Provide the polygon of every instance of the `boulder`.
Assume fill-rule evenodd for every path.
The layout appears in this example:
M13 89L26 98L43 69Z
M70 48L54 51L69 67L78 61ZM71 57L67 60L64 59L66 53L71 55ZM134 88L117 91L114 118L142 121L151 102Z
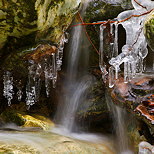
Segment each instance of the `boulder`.
M52 154L67 154L65 153L71 154L69 153L77 154L81 153L82 154L109 154L114 154L115 152L111 141L104 140L104 137L101 143L92 143L93 139L93 138L88 141L83 141L62 136L49 132L2 132L4 133L0 133L0 153L9 153L14 154L18 153L23 154L45 154L43 153Z
M2 48L10 36L11 37L20 38L24 36L26 36L33 33L36 37L37 34L37 39L47 39L56 43L58 43L60 38L63 33L67 28L71 22L75 12L76 12L78 5L79 7L80 0L79 1L73 0L56 0L58 1L50 0L32 0L30 4L28 0L18 0L20 1L15 0L12 0L8 1L4 1L0 2L0 25L1 29L0 34L0 48Z
M18 112L14 110L15 111L11 110L13 111L4 111L1 115L1 117L0 115L2 122L3 120L3 124L6 124L13 123L23 128L31 127L35 127L39 128L43 130L47 130L54 126L54 123L49 119L43 116L34 114L30 115L24 113Z

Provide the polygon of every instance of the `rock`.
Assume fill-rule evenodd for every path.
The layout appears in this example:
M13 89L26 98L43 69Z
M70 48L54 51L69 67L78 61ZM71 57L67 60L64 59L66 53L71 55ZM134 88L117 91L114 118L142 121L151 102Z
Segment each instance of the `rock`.
M35 127L45 130L47 130L54 126L54 123L49 120L50 119L43 117L45 116L35 115L37 114L29 115L22 113L20 113L16 111L6 111L1 114L1 117L5 123L14 123L18 126L25 127L25 128L30 127Z
M22 89L23 95L23 101L25 101L25 94L28 76L28 66L31 65L28 60L33 60L36 62L40 61L41 57L43 57L57 51L57 47L63 34L71 23L74 16L78 9L78 7L81 1L71 0L37 0L33 0L30 4L28 0L12 0L8 1L4 1L0 2L0 64L0 113L7 107L7 103L5 104L6 100L3 96L3 76L6 71L10 71L13 77L14 91L16 95L18 88ZM35 112L40 112L41 108L41 113L45 111L48 115L53 111L48 112L47 110L48 106L53 106L48 104L46 96L45 91L42 90L42 96L36 106L37 111ZM19 104L16 96L14 95L14 104ZM42 80L44 83L44 76ZM44 110L44 106L46 109Z
M42 44L38 45L35 49L36 50L32 50L34 51L26 55L26 57L23 57L28 60L32 60L36 63L38 63L47 56L51 56L53 54L51 53L56 53L57 51L57 50L56 46L48 44Z
M29 1L25 0L24 1L20 0L19 1L13 0L9 1L2 1L0 4L0 17L1 19L0 24L1 28L0 35L0 48L2 48L6 41L7 41L8 37L16 37L18 38L22 36L28 35L31 33L35 32L37 29L37 12L36 12L34 7L35 5L35 0L32 0L30 4Z
M37 10L38 20L37 19L38 32L37 37L38 39L43 38L57 43L59 40L62 34L68 27L71 22L74 15L74 13L78 10L76 10L79 5L79 4L81 1L82 0L75 1L77 0L46 0L48 1L41 0L37 0L35 4L35 9Z
M105 97L105 87L101 80L96 80L92 87L89 89L89 93L85 101L80 104L78 109L77 116L78 125L83 125L83 127L87 126L89 131L90 130L95 131L99 131L107 133L111 132L112 122L110 116L111 113L110 112L108 109Z
M52 132L12 132L2 132L4 133L0 133L0 153L11 153L16 154L14 153L27 154L71 154L69 153L77 154L81 153L82 154L115 154L113 146L111 142L111 141L102 140L101 143L95 143L77 140L51 133Z
M39 153L36 149L26 145L16 145L14 144L10 145L2 143L1 144L0 149L0 153L4 154L2 153L8 154L6 153L10 154L8 153L13 154L17 153L24 154L39 154Z
M138 120L142 122L141 127L142 127L141 132L143 133L147 140L148 140L152 143L154 139L153 133L154 131L154 127L153 123L154 119L153 110L153 98L154 86L153 81L154 81L152 76L138 76L128 83L124 83L123 77L120 77L117 81L116 79L115 85L114 87L109 89L109 93L111 94L112 99L114 103L124 108L135 116Z
M153 11L148 15L147 16L144 23L144 33L148 43L149 47L154 51L154 38L153 40L154 36L154 25L153 27L154 23L154 11Z
M50 0L45 1L41 0L32 0L30 4L29 1L25 0L21 0L17 1L15 0L11 0L9 1L4 1L0 3L0 20L1 18L0 24L1 28L0 35L0 48L2 48L9 37L14 37L18 38L34 33L34 36L37 32L37 39L47 39L56 43L58 43L61 36L71 22L73 17L76 10L79 5L80 1L72 0L56 0L58 1Z

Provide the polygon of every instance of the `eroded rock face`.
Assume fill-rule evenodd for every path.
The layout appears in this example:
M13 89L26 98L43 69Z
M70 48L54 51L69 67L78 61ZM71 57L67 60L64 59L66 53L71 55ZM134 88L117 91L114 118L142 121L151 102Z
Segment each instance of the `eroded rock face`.
M71 22L73 17L78 9L79 5L81 1L71 0L56 0L58 1L50 0L34 0L30 2L27 0L12 0L8 1L2 0L0 3L0 65L0 100L1 112L7 107L5 101L6 100L3 96L3 76L7 71L11 72L13 78L14 90L17 94L17 87L20 87L23 91L25 98L25 93L28 76L28 67L32 64L28 62L32 60L34 64L43 61L44 57L49 56L53 53L57 52L57 48L59 45L62 49L60 42L60 39ZM42 112L49 114L47 106L52 106L47 103L37 108L42 108ZM39 103L47 102L47 98L44 98L45 93L43 93ZM16 106L20 102L15 101ZM43 81L44 81L44 77L41 77ZM15 100L17 100L15 96Z
M52 0L32 0L30 4L28 0L16 0L6 1L2 0L0 3L0 30L1 28L0 35L0 49L4 46L7 41L9 37L22 38L20 37L26 36L31 34L35 35L33 41L35 41L35 37L37 34L37 40L41 40L44 39L49 40L53 42L58 43L60 38L63 33L68 27L71 22L75 12L77 11L77 7L79 6L80 1L72 0L60 0L56 1ZM21 41L23 40L18 40Z
M1 18L0 25L0 48L2 48L9 37L15 37L19 38L19 37L27 35L36 31L37 29L37 12L36 12L34 7L35 5L35 0L32 0L30 4L29 1L25 0L24 1L20 0L17 1L17 0L6 1L2 0L0 3L0 20Z
M151 132L152 135L154 131L153 121L154 123L153 106L153 101L154 85L154 81L152 76L139 76L139 77L134 79L128 83L124 83L123 77L120 77L116 82L115 86L111 89L110 90L111 96L115 104L120 105L120 106L126 108L126 110L127 110L135 115L136 115L136 117L145 122ZM153 138L151 134L151 137L147 137L152 139L149 140L153 140L154 136ZM147 128L146 128L147 130L149 129Z
M51 154L63 154L67 153L80 154L78 153L85 154L111 154L115 154L115 150L114 149L111 141L103 141L100 143L89 143L94 141L89 141L89 142L77 140L62 136L49 132L19 132L13 131L15 132L11 132L5 131L7 132L0 133L0 153L11 153L30 154L42 154L46 153Z
M20 112L13 110L11 111L5 111L1 114L0 118L2 122L2 123L7 124L11 123L11 124L13 123L23 128L27 128L31 127L31 128L35 127L43 130L48 130L55 125L54 124L54 123L47 118L46 117L35 114L31 115L25 114L27 113Z
M37 37L38 39L43 38L50 40L54 42L58 42L62 34L62 32L66 30L71 22L75 12L77 11L76 9L81 1L80 0L76 1L78 0L49 0L37 0L35 4L35 9L37 10L38 18L37 23L38 29L38 33Z
M152 11L147 17L144 24L144 33L146 37L148 44L153 51L154 51L154 38L153 40L154 36L154 25L153 27L154 23L154 11Z

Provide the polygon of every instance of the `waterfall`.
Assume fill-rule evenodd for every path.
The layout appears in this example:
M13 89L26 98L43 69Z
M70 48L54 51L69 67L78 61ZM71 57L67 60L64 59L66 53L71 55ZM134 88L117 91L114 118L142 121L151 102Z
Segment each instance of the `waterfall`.
M116 137L116 148L118 152L118 154L133 154L133 152L129 149L131 149L129 143L129 139L127 135L127 127L126 127L128 123L128 115L125 110L116 105L112 102L111 98L107 93L106 95L106 100L108 108L111 113L111 114L113 121L113 126L115 131Z
M66 76L63 82L62 88L63 94L60 99L59 104L56 115L55 116L55 121L60 125L58 126L62 128L67 132L72 132L74 128L78 128L77 127L75 123L75 118L76 114L79 104L83 102L86 98L85 98L89 88L91 86L93 79L90 75L86 75L88 74L87 70L87 66L89 59L89 51L86 51L85 47L83 51L82 47L83 43L87 45L89 43L84 41L86 41L83 26L77 26L75 27L74 27L70 35L70 40L68 46L68 50L66 72ZM88 4L86 1L83 5L83 6L81 13L81 17L85 11Z

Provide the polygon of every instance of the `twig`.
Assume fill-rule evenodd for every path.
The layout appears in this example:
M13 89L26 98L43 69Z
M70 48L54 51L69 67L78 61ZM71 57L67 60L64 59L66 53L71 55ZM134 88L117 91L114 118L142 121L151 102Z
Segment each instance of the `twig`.
M147 7L146 7L141 4L136 0L134 0L138 5L147 10Z
M153 8L152 10L151 10L139 15L132 15L127 18L124 19L119 21L114 21L110 20L110 23L118 22L119 23L124 22L132 18L133 17L138 17L148 14L152 11L154 10ZM96 25L105 24L109 22L107 21L104 21L100 22L88 23L84 23L84 22L80 24L73 25L72 27L82 25Z
M142 31L143 27L142 27L138 30L140 30L136 40L133 44L132 47L136 44L140 35Z
M90 37L86 30L86 27L84 25L84 30L87 37L90 43L93 47L95 51L99 54L99 52L95 46L90 38ZM78 15L83 25L84 22L79 12L78 11Z
M120 23L126 21L132 18L133 17L138 17L148 14L152 11L154 10L153 8L152 10L151 10L139 15L132 15L127 18L126 18L122 20L117 22Z

